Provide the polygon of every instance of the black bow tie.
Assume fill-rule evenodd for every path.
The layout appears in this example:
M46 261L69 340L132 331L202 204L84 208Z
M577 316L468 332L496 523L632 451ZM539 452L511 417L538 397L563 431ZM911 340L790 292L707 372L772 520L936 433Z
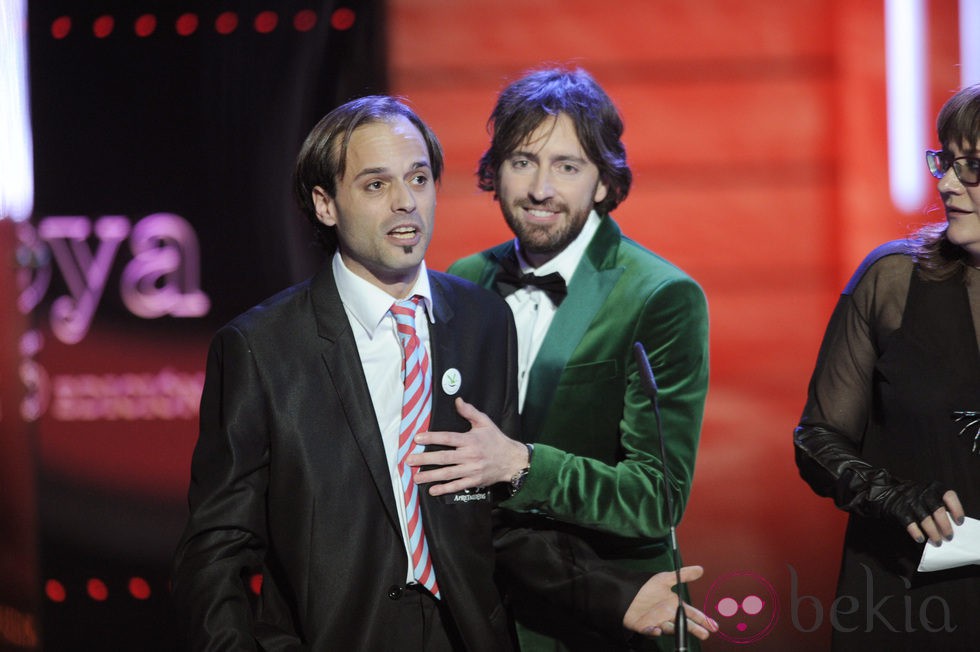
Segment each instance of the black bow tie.
M567 288L565 280L556 272L541 276L522 273L515 255L509 255L500 260L500 266L495 277L495 283L501 296L506 297L522 287L532 286L543 290L557 308L567 295Z

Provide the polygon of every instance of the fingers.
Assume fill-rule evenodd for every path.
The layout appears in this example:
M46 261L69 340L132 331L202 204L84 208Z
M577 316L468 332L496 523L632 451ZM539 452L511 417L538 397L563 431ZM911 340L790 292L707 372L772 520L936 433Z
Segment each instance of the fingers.
M417 484L425 484L435 482L445 482L454 480L466 474L466 470L456 466L442 466L425 470L417 469L414 474L414 479ZM430 463L426 460L422 460L422 465L426 466Z
M433 496L438 496L460 492L464 490L473 488L478 485L479 480L471 480L463 478L455 481L432 485L429 489L429 494Z
M652 576L648 582L656 583L665 590L669 589L677 584L677 573L672 570L668 571L661 571ZM696 565L680 567L680 581L683 583L693 582L703 576L704 571L703 567Z
M479 475L462 470L461 467L445 467L426 471L416 471L414 478L417 485L431 484L428 490L430 495L437 496L455 493L468 489L485 486L486 484Z
M700 640L707 640L711 634L719 630L719 624L699 610L685 603L684 607L687 627L687 631ZM675 623L672 619L663 621L653 626L645 628L642 633L647 636L656 637L663 635L673 635L676 631Z
M953 529L951 520L945 506L941 506L931 515L931 519L938 534L941 538L948 541L952 539L953 535Z
M492 425L492 422L487 415L458 396L455 402L455 406L459 415L466 419L471 423L473 427Z
M467 420L473 428L482 427L494 427L493 421L484 413L458 396L455 401L455 406L458 414ZM462 433L452 432L430 431L417 434L415 439L419 443L425 445L431 444L457 447L463 443Z
M676 583L677 575L674 571L665 571L653 575L641 588L631 603L624 617L624 626L631 631L654 637L674 632L675 625L672 621L677 617L679 598L671 589ZM699 610L683 602L684 613L688 631L694 636L702 640L707 639L712 632L718 631L718 624ZM691 582L703 576L704 570L702 566L683 566L679 572L682 582Z
M915 542L920 544L925 542L925 536L920 528L917 523L913 522L906 527L906 529L909 535Z
M945 536L942 532L939 525L940 520L945 521L945 525L949 530L949 536L951 536L951 526L945 514L945 508L941 508L918 523L912 523L907 526L907 530L914 540L918 543L924 543L927 539L933 546L939 546Z
M719 627L718 623L699 610L685 602L684 606L687 623L687 630L700 640L706 640L710 634L718 631Z
M943 496L943 505L917 523L910 523L906 529L910 536L918 543L924 543L927 538L934 546L939 546L943 540L950 541L953 536L953 520L958 524L962 524L965 514L955 491L949 490Z
M934 520L941 512L945 519L945 508L941 508L920 521L919 526L925 536L932 544L936 546L940 545L943 536L938 526L938 522ZM948 528L948 519L947 526Z
M685 566L680 569L680 574L681 582L686 583L692 582L702 577L704 573L703 567L696 565ZM672 586L677 583L674 582L670 585Z
M426 446L431 445L440 445L455 448L461 445L463 442L461 433L437 431L428 431L419 433L415 437L416 443Z
M962 525L964 521L965 512L955 491L949 489L943 496L943 500L947 510L955 521L957 525Z
M663 634L672 635L675 630L673 621L668 620L647 629L642 632L646 635L655 637Z

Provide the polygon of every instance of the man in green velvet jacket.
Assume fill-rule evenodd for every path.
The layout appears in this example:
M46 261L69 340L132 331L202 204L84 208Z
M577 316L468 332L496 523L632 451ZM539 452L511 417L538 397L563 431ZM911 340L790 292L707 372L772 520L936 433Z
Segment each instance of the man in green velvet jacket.
M607 94L582 70L540 70L513 83L502 92L490 119L493 140L479 163L480 189L493 192L516 239L456 262L448 271L502 294L514 312L518 335L520 406L524 444L507 438L473 406L459 402L458 409L474 426L469 433L426 433L419 441L452 446L451 450L421 455L415 462L447 465L417 473L417 482L433 482L430 492L437 495L509 480L512 494L503 504L517 520L546 529L569 529L588 541L599 555L631 568L654 572L673 568L667 537L671 523L679 522L691 485L708 381L708 322L706 300L700 287L680 269L626 237L609 214L627 195L632 179L621 140L623 122ZM539 603L525 603L517 593L510 596L523 651L627 649L627 642L609 640ZM635 341L643 344L655 376L671 481L668 488L662 470L657 419L643 388L633 350ZM666 514L665 491L671 491L675 514ZM673 649L672 638L658 639L662 649ZM658 641L633 642L654 647Z

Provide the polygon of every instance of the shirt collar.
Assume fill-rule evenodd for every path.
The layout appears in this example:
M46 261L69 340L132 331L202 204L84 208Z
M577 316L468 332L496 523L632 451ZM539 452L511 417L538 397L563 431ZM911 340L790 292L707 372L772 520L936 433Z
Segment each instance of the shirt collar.
M595 210L592 209L579 235L553 258L536 268L532 267L522 255L519 242L515 239L518 260L523 273L532 273L543 276L553 272L558 272L566 282L570 281L585 251L599 227L601 219Z
M346 266L338 249L332 260L332 268L339 295L348 313L363 329L369 338L373 338L396 298L364 279L356 275ZM420 265L418 277L412 289L407 296L420 295L423 299L422 305L430 321L434 322L434 313L432 307L432 293L425 263L423 260Z

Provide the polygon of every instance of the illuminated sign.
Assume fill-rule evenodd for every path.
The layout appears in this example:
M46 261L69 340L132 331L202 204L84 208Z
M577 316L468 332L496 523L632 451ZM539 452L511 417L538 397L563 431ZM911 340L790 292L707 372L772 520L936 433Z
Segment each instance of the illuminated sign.
M35 230L28 224L19 225L18 236L21 244L30 254L21 257L30 263L22 267L20 279L21 293L17 305L24 315L35 309L47 294L52 276L52 265L56 265L70 292L53 300L50 311L51 330L58 339L67 344L76 344L86 337L106 286L111 269L122 243L128 239L132 258L126 265L120 278L120 296L132 315L148 319L166 316L181 317L202 317L210 310L210 299L200 288L200 255L197 235L191 225L177 214L156 213L143 218L133 227L124 216L104 216L93 221L86 217L57 216L42 219ZM94 235L94 249L88 242Z
M197 234L188 221L176 214L159 212L142 218L134 226L125 216L104 216L94 219L78 216L54 216L41 219L36 228L27 222L18 225L19 256L18 308L24 315L37 310L50 292L55 269L62 277L68 293L51 298L49 320L52 335L66 345L76 345L87 336L110 279L110 273L126 242L131 256L122 269L118 282L121 301L132 315L146 320L167 316L183 318L207 316L212 302L200 288L200 252ZM49 413L57 421L195 419L204 378L203 371L179 372L168 367L152 372L51 374L35 359L44 347L44 337L40 330L30 330L21 337L19 374L26 393L21 405L21 417L30 423Z

